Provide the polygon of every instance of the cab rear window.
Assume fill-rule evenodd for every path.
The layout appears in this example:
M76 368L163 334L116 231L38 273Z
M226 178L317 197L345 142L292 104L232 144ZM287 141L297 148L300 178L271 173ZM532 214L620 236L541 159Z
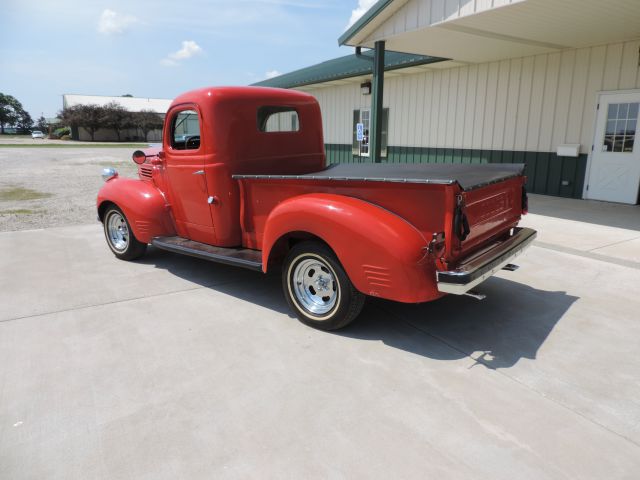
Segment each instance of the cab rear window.
M280 106L265 106L259 108L257 114L257 126L259 131L268 133L281 132L295 132L299 131L299 120L297 111L293 108Z

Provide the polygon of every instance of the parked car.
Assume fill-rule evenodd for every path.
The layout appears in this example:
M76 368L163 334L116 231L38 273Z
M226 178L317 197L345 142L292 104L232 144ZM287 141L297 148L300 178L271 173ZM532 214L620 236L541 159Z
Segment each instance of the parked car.
M410 304L431 301L448 294L480 296L471 290L499 270L516 268L509 263L535 239L536 231L516 226L528 207L522 164L349 164L326 166L320 107L314 96L298 91L253 87L203 88L180 96L172 104L166 116L162 146L134 152L133 159L139 166L139 179L121 178L113 168L102 172L106 182L98 194L97 208L108 246L118 259L133 260L143 255L150 243L156 248L268 273L281 267L283 291L292 310L303 323L319 329L331 330L344 327L358 316L367 295Z
M43 132L38 130L35 130L31 132L32 139L38 139L36 138L44 139L45 137L44 133Z

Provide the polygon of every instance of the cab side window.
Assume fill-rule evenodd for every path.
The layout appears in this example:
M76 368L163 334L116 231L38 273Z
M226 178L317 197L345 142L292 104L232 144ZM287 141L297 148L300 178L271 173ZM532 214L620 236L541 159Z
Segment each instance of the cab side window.
M197 150L200 146L200 125L197 112L193 110L183 110L173 117L171 128L171 147L177 150Z

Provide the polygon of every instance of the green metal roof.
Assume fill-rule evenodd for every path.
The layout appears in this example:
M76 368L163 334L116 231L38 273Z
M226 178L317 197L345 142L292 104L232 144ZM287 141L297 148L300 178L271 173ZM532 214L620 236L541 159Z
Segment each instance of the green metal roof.
M373 51L366 51L360 57L354 54L334 59L253 84L255 86L259 86L283 88L291 88L337 80L364 75L371 74L373 67ZM447 59L388 51L385 54L385 71L405 68L444 61Z
M345 45L348 40L350 39L358 32L369 23L389 5L394 1L392 0L379 0L366 12L348 29L339 37L338 42L340 46Z

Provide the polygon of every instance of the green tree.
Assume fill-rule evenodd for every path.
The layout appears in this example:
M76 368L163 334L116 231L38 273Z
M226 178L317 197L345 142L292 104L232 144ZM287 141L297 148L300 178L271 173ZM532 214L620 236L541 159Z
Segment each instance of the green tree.
M23 126L28 124L27 129L30 128L33 122L29 114L24 109L21 103L13 96L4 94L0 92L0 133L4 134L5 130L5 126L18 126L18 128L23 128Z
M58 112L57 116L62 121L60 122L71 127L77 128L81 125L82 115L80 109L80 104L72 107L68 107Z
M135 124L132 114L123 107L115 102L111 102L103 107L103 123L106 128L113 129L116 133L119 142L121 140L121 132L130 128L133 128Z
M85 128L91 135L91 141L95 141L95 134L98 129L104 126L104 109L102 106L94 105L80 105L81 121L81 126Z
M68 107L59 112L58 116L62 121L65 124L75 128L82 127L86 129L91 136L91 140L95 141L95 134L98 129L104 126L104 109L102 106L94 105L77 105L72 107Z
M48 132L49 127L45 117L41 116L36 120L36 128L44 133Z
M23 131L23 133L28 133L33 126L33 120L29 113L23 110L19 114L18 120L16 121L16 125L18 129Z
M162 129L163 125L163 120L161 116L157 113L149 110L143 110L135 114L135 121L139 129L143 132L144 140L147 141L148 134L152 131L158 129Z

